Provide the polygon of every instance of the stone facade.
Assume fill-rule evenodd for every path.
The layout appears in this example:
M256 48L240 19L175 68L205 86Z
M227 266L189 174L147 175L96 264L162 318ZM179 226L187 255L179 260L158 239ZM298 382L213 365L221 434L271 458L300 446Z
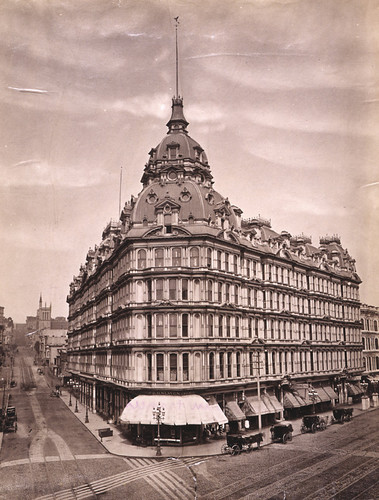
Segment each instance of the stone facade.
M71 284L69 293L68 368L80 384L81 398L93 409L117 421L125 405L138 394L196 394L218 403L231 422L240 425L247 416L255 423L253 399L257 397L257 384L259 380L262 398L267 397L265 416L267 422L297 408L295 403L285 403L286 393L296 395L299 408L312 404L333 404L333 389L341 402L347 396L345 382L359 376L363 371L359 290L360 279L356 272L354 261L342 246L338 236L324 237L316 247L306 235L291 236L287 231L275 232L270 221L259 216L243 219L241 210L216 191L206 155L201 146L188 135L182 99L176 96L172 104L172 116L168 123L168 133L158 146L152 149L142 177L142 191L125 204L119 220L110 222L104 230L101 243L88 251L86 261ZM311 401L308 388L331 388L329 399L318 395ZM250 413L243 411L250 397Z

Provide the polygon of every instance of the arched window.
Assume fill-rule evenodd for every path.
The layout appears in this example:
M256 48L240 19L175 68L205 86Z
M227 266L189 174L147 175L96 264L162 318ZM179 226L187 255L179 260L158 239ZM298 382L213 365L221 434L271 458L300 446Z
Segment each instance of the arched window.
M209 355L209 379L214 379L214 354L212 351Z
M219 327L219 337L223 337L223 315L219 315L218 321Z
M231 352L227 352L227 377L230 378L232 377L232 354Z
M237 351L236 354L236 376L239 377L241 376L241 355L239 351Z
M194 247L190 249L190 267L199 267L199 249L196 247Z
M176 267L180 267L182 265L181 260L181 248L173 248L172 251L172 266Z
M229 272L229 253L226 252L225 255L225 262L224 260L225 266L225 271L228 272Z
M142 249L141 248L138 252L137 257L137 268L140 269L145 269L146 267L146 250Z
M374 322L374 331L378 331L378 324L377 320L374 320L373 324Z
M162 248L159 248L155 249L155 266L158 267L163 267L164 265L164 249Z
M375 349L378 350L379 348L379 343L378 338L375 338Z

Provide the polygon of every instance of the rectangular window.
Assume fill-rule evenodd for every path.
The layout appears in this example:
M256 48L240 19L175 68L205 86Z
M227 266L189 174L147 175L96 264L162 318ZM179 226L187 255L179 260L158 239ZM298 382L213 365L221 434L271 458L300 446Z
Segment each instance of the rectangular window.
M225 271L228 272L229 272L229 254L227 253L225 253Z
M152 300L152 280L150 279L148 280L147 281L147 296L148 302L151 302Z
M240 329L240 321L238 317L236 317L235 320L235 337L237 338L239 337Z
M152 338L152 316L153 315L149 314L147 316L147 330L148 338Z
M212 302L213 298L213 282L209 280L207 283L207 298L208 302Z
M208 316L208 335L209 337L213 337L213 315L211 314L209 315Z
M222 351L219 355L219 364L220 374L220 378L224 378L224 354Z
M227 377L230 378L232 377L232 354L233 353L229 352L227 354Z
M207 250L207 267L210 268L212 267L212 251L209 247Z
M188 314L182 314L182 337L188 337Z
M164 265L164 249L162 248L158 248L160 249L155 249L155 266L158 267L163 267Z
M222 255L221 251L217 251L217 269L220 270L221 270L222 266Z
M188 279L183 279L182 282L182 300L188 300Z
M219 337L223 337L223 315L219 315Z
M170 322L169 327L169 336L172 337L177 337L177 314L170 314L169 319Z
M218 297L217 299L218 303L222 303L222 283L220 282L218 282Z
M183 381L188 381L189 379L189 355L186 353L185 352L182 356L183 372Z
M156 380L159 381L164 381L164 359L163 354L157 354L156 357Z
M149 353L147 355L147 380L150 381L152 380L152 355L153 354Z
M231 321L231 317L229 316L228 316L226 318L226 336L229 337L231 336L231 329L230 325Z
M177 381L177 354L170 354L170 381Z
M163 279L157 279L156 282L156 300L163 300Z
M225 300L226 302L230 302L230 286L227 282L227 284L225 284Z
M233 257L233 270L234 274L238 275L238 258L235 254Z
M169 299L171 300L175 300L177 299L176 280L177 279L169 279Z
M157 314L156 317L156 337L161 338L164 336L164 332L163 315L161 314Z
M180 267L181 265L181 248L173 248L172 251L172 265L175 267Z

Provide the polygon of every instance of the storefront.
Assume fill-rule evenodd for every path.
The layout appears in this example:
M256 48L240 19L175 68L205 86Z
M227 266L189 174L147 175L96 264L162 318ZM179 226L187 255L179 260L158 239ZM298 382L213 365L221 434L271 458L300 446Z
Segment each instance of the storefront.
M158 425L156 414L156 408L160 407L160 440L163 445L181 445L198 443L203 440L208 427L227 424L228 420L218 404L208 404L206 400L198 395L175 396L171 395L139 395L130 401L126 406L120 417L120 422L124 433L135 445L153 445L157 443Z

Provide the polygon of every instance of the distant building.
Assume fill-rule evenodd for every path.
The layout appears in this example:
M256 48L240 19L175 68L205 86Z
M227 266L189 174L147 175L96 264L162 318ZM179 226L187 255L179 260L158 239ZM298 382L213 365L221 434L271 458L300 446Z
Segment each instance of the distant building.
M17 332L25 331L25 336L28 340L29 344L34 348L36 359L40 363L53 367L58 365L58 361L59 351L66 348L68 321L63 317L52 318L51 314L52 310L52 306L43 305L42 294L39 300L39 305L36 316L27 316L26 320L26 324L17 324Z
M370 390L373 392L377 392L379 387L379 307L365 304L362 304L361 309L362 326L363 326L362 334L363 350L364 373L367 377L370 384Z
M318 409L349 400L348 387L354 387L357 394L363 392L358 383L363 370L359 291L360 279L356 272L354 261L336 236L322 238L317 248L306 235L292 236L287 231L275 232L270 221L260 217L242 219L242 211L216 191L207 157L202 147L189 136L181 97L174 97L167 135L151 151L142 176L142 191L125 204L119 221L107 224L100 244L88 252L85 263L71 284L69 293L68 368L80 385L81 399L91 408L109 418L126 422L136 440L153 443L154 424L153 405L165 401L167 414L162 437L178 444L201 439L204 423L228 423L236 431L245 425L256 426L260 415L266 425L276 418L309 411L313 402ZM199 413L187 416L187 403ZM179 411L168 411L176 405Z

